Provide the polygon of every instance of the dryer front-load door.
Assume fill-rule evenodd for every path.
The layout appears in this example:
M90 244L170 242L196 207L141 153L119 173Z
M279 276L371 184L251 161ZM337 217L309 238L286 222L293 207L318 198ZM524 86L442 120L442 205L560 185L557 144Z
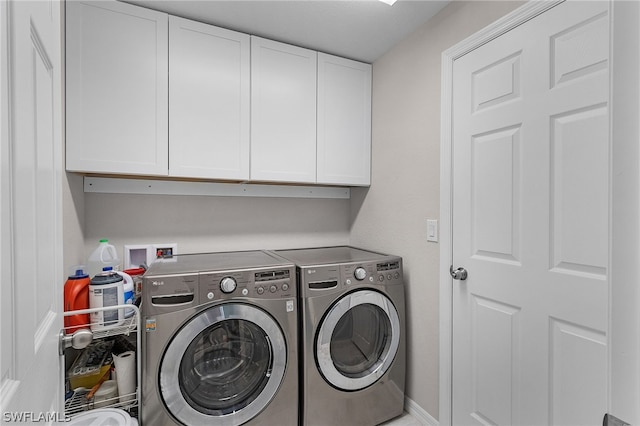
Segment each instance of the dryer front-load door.
M271 316L257 307L238 303L225 303L208 309L196 315L178 331L168 346L161 362L159 377L161 396L169 412L178 420L186 425L206 424L213 425L242 424L252 419L266 407L276 394L284 376L286 365L287 343L279 326Z
M321 324L316 339L316 358L321 374L334 387L349 391L363 389L373 384L382 377L392 364L398 349L400 338L400 322L398 312L390 299L383 294L373 290L360 290L348 294L339 299L330 309Z

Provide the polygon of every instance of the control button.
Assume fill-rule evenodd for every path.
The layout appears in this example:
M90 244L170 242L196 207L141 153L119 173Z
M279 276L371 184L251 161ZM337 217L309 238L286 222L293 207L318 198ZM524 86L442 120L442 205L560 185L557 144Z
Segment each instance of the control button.
M397 279L401 276L400 275L397 271L394 275L394 278Z
M249 293L248 289L244 288L243 290L242 288L242 294L243 296L247 296Z
M370 282L374 282L374 277L372 276L370 276L369 279Z
M346 285L350 285L352 284L352 280L350 279L348 279L345 281Z
M392 275L390 274L388 274L387 279L390 280L392 279Z
M226 277L221 280L220 284L220 288L222 292L227 293L232 293L237 287L237 283L235 279L231 277Z
M366 272L364 268L360 267L359 267L355 269L354 274L355 278L360 281L364 279L366 276Z
M214 299L214 294L213 292L210 292L207 294L207 298L210 300Z
M260 286L259 288L258 286L256 290L258 295L260 295L264 294L265 289L264 288Z
M275 293L278 289L276 285L271 285L269 289L269 290L271 293Z
M282 285L282 289L283 291L287 291L289 289L289 285L287 283L283 283Z
M383 282L384 280L384 275L380 275L378 279L379 279L380 282Z

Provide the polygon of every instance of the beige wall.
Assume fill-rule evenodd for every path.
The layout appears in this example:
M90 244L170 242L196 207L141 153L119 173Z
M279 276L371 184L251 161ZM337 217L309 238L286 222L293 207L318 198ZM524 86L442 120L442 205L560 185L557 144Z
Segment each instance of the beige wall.
M357 189L352 192L351 244L403 256L406 277L408 365L406 395L434 417L438 419L439 389L439 244L426 241L427 219L439 219L441 56L443 51L516 8L521 2L498 1L494 2L474 1L468 2L454 1L412 35L397 45L373 65L373 143L372 184L369 189Z
M234 197L179 196L106 194L85 193L85 252L87 256L101 238L107 238L116 246L122 258L124 244L178 243L178 253L287 248L349 244L349 200L332 199L256 198Z

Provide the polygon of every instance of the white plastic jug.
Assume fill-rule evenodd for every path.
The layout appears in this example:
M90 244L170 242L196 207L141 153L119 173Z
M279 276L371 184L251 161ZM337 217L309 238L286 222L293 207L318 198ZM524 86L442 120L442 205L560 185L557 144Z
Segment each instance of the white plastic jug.
M128 274L124 272L120 271L115 272L122 277L124 281L123 287L124 295L124 304L134 304L134 287L133 278ZM134 315L134 309L125 309L125 317L129 318Z
M107 239L101 239L99 244L89 257L88 262L88 272L90 277L92 278L98 274L103 272L104 268L110 267L114 270L119 269L120 261L116 249L113 245L109 244Z

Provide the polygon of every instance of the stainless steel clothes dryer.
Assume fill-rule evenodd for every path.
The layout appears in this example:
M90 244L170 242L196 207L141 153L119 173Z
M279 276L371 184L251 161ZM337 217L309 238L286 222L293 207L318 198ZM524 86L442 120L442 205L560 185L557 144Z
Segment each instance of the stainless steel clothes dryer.
M144 275L142 313L145 328L142 341L142 387L141 424L148 426L181 424L188 425L298 425L298 371L297 298L294 265L270 253L261 251L176 255L172 260L153 264Z
M401 257L384 255L346 246L335 247L274 251L279 255L296 263L300 302L301 350L300 358L301 384L301 424L306 425L375 425L402 414L404 405L405 367L405 307Z

